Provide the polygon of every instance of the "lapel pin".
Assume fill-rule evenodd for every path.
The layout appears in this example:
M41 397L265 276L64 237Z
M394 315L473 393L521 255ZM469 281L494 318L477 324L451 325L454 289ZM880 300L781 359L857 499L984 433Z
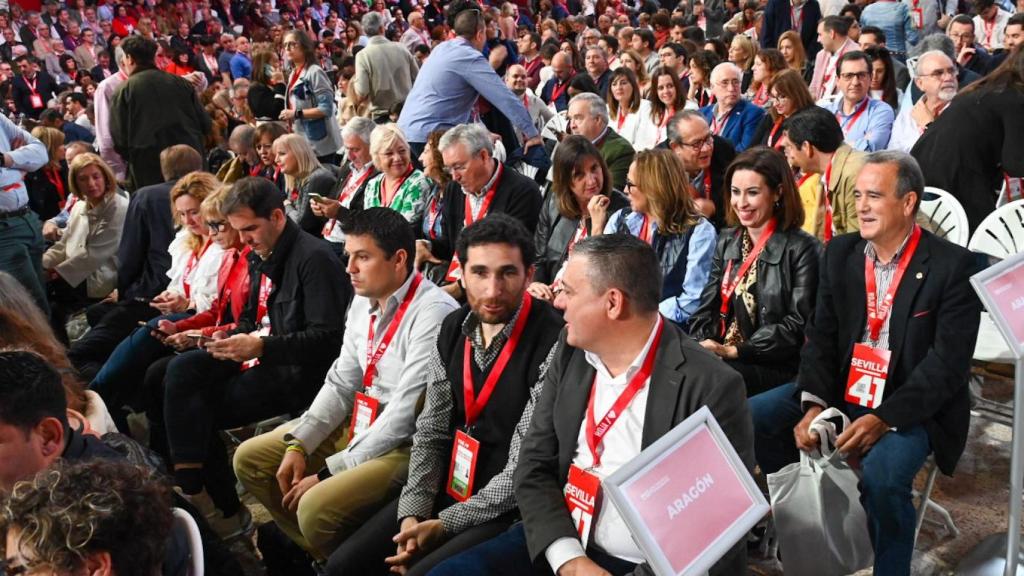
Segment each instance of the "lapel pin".
M916 279L920 280L921 279L923 278L923 274L922 272L918 272L916 275Z

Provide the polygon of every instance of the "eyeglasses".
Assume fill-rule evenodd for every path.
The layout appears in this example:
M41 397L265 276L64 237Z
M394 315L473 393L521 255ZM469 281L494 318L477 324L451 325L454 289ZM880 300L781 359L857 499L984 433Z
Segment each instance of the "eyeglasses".
M855 79L864 80L870 76L870 72L851 72L838 74L840 78L845 81L851 81Z
M450 176L456 173L464 173L468 168L468 162L466 163L457 164L450 166L445 166L443 169L444 172Z
M770 97L777 102L779 102L784 101L789 99L788 96L780 94L774 93L769 95L771 96Z
M207 221L206 224L210 231L214 233L219 233L224 231L227 229L228 225L227 221L223 220L217 221Z
M624 183L623 191L627 193L633 188L637 188L637 185L631 181L627 178Z
M709 133L701 139L688 143L680 141L678 145L691 149L693 152L698 153L706 146L713 146L713 135Z
M716 85L723 88L728 87L738 87L741 85L741 81L738 79L728 79L722 80L717 82Z
M934 71L930 73L920 75L921 77L925 77L932 78L937 80L941 80L944 76L948 76L952 78L957 78L957 70L954 66L949 68L939 69Z

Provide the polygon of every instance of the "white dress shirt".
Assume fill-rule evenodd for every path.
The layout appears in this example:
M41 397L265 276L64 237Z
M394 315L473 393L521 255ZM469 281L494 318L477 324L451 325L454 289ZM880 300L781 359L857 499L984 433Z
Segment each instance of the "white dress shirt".
M416 405L427 384L429 359L436 348L436 338L445 317L458 308L457 302L427 279L422 280L388 348L377 363L372 386L364 392L363 377L367 364L367 344L371 314L375 316L373 350L377 346L411 285L412 275L387 301L383 311L367 298L356 295L349 309L341 352L327 373L322 387L309 408L299 419L295 427L284 439L297 439L310 454L335 430L342 426L348 427L356 392L362 392L379 401L378 416L370 426L349 443L345 449L327 458L326 464L332 475L352 468L410 442L415 429Z
M167 249L171 255L172 263L167 275L171 279L168 285L168 290L180 294L185 295L184 284L188 271L189 291L189 297L197 313L205 312L210 309L217 296L217 283L219 271L224 251L222 247L213 241L191 269L187 270L192 251L187 247L185 242L190 234L187 230L181 229Z
M602 480L641 453L642 440L650 379L649 378L627 407L603 437L600 465L589 471ZM631 536L630 532L613 503L602 492L597 517L593 525L592 542L607 554L638 564L645 560ZM643 348L624 373L613 378L599 357L591 352L585 352L585 359L596 370L594 405L594 419L599 422L627 387L631 378L640 370L657 333L664 321L659 317ZM547 547L545 556L553 571L557 574L558 568L568 561L586 555L579 538L560 538ZM573 464L585 470L593 466L593 458L587 440L585 415L580 427Z
M113 170L120 181L126 178L127 164L115 150L112 135L109 128L110 118L110 109L115 92L127 79L122 71L101 81L97 87L94 98L95 144L100 156Z

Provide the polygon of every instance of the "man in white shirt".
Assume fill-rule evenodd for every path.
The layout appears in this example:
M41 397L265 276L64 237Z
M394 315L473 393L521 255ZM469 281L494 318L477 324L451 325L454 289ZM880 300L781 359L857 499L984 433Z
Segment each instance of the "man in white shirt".
M341 353L327 373L324 384L308 410L300 418L242 444L235 453L235 472L247 490L263 504L283 531L321 562L376 511L375 503L383 504L398 496L405 479L417 404L425 388L427 363L434 350L436 336L444 318L459 306L453 299L413 270L414 235L405 218L388 208L373 208L355 213L340 224L346 233L347 267L356 294L348 313Z
M598 483L702 406L708 406L748 467L751 463L753 432L742 379L658 314L660 270L652 247L633 237L605 235L584 239L575 245L562 278L563 289L554 304L564 310L567 327L557 346L520 453L515 479L515 491L523 521L502 535L434 568L432 576L487 574L534 574L535 567L546 562L555 574L630 574L645 560L615 507L598 490L593 499L597 509L591 522L577 521L565 503L564 489L591 492L571 479L595 475ZM741 542L716 563L709 573L732 575L746 573L746 544Z
M554 114L547 105L528 88L529 78L525 67L518 64L508 66L505 76L505 83L515 95L522 100L536 128L541 131ZM518 128L516 134L521 145L528 139Z
M847 52L859 50L859 45L849 37L850 25L850 20L839 16L827 16L818 23L818 40L822 47L815 59L813 76L810 85L811 96L817 101L830 96L837 90L837 65L840 58Z
M431 46L430 37L430 33L427 27L424 16L419 12L414 11L410 13L408 18L409 28L401 37L401 43L412 53L417 46L422 45Z
M975 25L976 35L979 43L990 52L1004 48L1004 37L1006 25L1012 14L1001 9L994 0L977 0L974 4L975 15L973 20Z
M900 151L909 153L917 141L931 123L935 121L957 94L957 67L950 57L941 51L933 50L923 54L917 59L914 83L924 93L915 105L902 107L894 122L891 137L887 149Z
M96 136L95 143L101 157L114 171L119 180L126 180L127 166L125 161L115 149L110 127L111 104L117 89L126 81L127 77L123 70L110 76L98 84L94 97L94 125ZM119 69L123 67L124 53L119 45L114 51L115 59Z

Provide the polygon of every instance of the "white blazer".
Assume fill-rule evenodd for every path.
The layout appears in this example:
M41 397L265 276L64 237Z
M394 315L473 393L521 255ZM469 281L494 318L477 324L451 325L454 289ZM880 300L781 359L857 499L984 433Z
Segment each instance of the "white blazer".
M91 298L103 298L116 288L117 278L117 253L129 202L127 198L114 192L94 207L89 207L86 201L77 201L71 210L66 230L59 240L43 254L42 262L45 269L54 269L70 285L75 287L86 281L87 294Z

